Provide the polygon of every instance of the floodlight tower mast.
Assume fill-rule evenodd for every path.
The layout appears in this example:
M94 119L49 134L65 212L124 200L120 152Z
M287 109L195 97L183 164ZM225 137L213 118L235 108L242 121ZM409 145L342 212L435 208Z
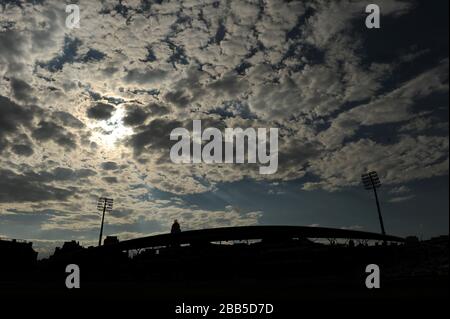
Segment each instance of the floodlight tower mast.
M377 172L373 171L362 175L362 181L364 186L366 190L373 190L375 195L376 202L381 229L383 235L386 235L384 224L382 216L377 190L381 185L380 179L379 178Z
M113 199L108 198L104 197L100 197L98 201L97 210L102 211L102 216L100 232L99 238L99 242L98 246L101 246L102 244L102 240L104 221L106 211L107 212L111 213L113 206Z

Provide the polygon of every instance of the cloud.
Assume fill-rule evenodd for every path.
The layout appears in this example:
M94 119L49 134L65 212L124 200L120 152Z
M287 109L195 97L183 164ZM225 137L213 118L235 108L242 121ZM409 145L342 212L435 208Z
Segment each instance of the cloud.
M67 150L72 150L76 148L77 144L76 145L75 135L69 132L63 127L52 122L46 121L40 121L37 127L33 131L32 136L38 141L45 142L49 141L53 141L60 146L64 147Z
M33 91L32 87L25 82L19 79L13 78L11 80L11 88L13 97L17 100L27 102L35 102L36 100L33 96Z
M395 197L388 200L390 201L388 202L393 203L399 203L411 200L411 199L415 198L415 195L410 195L408 196Z
M73 193L69 190L40 183L40 178L36 176L17 174L10 170L0 169L0 203L23 202L61 201L68 199Z
M25 212L55 210L39 228L47 238L61 239L70 228L70 237L90 241L99 217L91 212L99 196L113 196L118 203L117 212L110 221L119 235L141 236L147 233L140 225L148 225L148 232L159 232L170 228L171 219L180 218L185 229L231 225L257 224L264 213L252 208L247 214L236 208L217 207L205 210L192 206L179 197L202 193L213 198L222 197L217 188L229 182L241 188L241 182L259 186L265 183L280 182L288 195L300 189L335 191L359 186L360 174L368 170L377 170L394 198L409 196L401 187L410 182L448 174L448 56L440 43L437 47L415 35L416 46L404 46L405 31L389 33L389 53L396 55L391 60L363 28L365 4L353 1L199 1L130 1L118 3L79 0L82 17L81 29L69 30L64 26L66 13L57 1L5 5L0 26L0 128L1 210L16 209ZM170 132L175 127L191 128L192 119L202 119L206 127L276 127L280 129L278 173L262 177L253 165L175 165L169 160ZM416 15L414 2L384 0L379 2L384 18L395 28ZM269 192L280 193L273 185ZM286 187L291 181L295 190Z
M124 81L128 83L145 84L150 84L159 82L163 80L164 80L167 75L167 71L161 70L147 70L131 69L133 70L129 70L124 78Z
M65 126L73 128L80 129L85 127L84 123L70 113L62 111L57 111L52 114L52 117L58 120Z
M105 162L101 164L102 169L105 170L117 170L119 167L117 163L113 162Z
M174 129L181 126L180 122L173 120L159 119L155 119L148 124L140 127L136 129L137 132L129 138L128 143L134 150L134 154L138 156L145 150L151 153L153 149L155 151L165 150L168 151L169 147L173 142L170 141L170 132Z
M165 100L170 103L180 108L185 108L189 107L190 102L192 98L186 90L181 90L177 91L173 91L169 92L165 95Z
M75 170L68 168L61 167L57 167L52 170L48 172L46 171L39 173L39 179L44 182L57 181L79 181L95 175L98 173L90 169L79 169ZM31 174L28 175L31 176Z
M339 38L341 34L345 36L353 27L352 23L365 12L366 3L358 2L347 0L336 2L323 0L314 2L313 6L317 13L308 19L308 21L305 32L307 34L306 38L308 42L320 48L324 48L335 45L336 38ZM400 16L406 14L414 7L414 3L410 2L391 0L384 0L377 3L381 8L384 16Z
M8 30L0 31L0 59L2 68L3 70L3 66L7 66L6 69L11 72L18 71L22 69L21 60L19 59L23 56L26 45L25 36L14 30Z
M329 129L321 133L320 137L324 145L331 147L341 144L345 139L354 135L360 127L392 123L404 122L412 119L416 117L413 107L418 99L429 96L431 93L448 92L448 61L443 61L440 65L419 75L413 79L403 84L387 94L381 96L366 104L361 105L339 114L333 121Z
M7 137L21 132L21 127L30 127L35 114L39 111L37 107L26 106L22 106L17 104L6 97L0 95L0 152L5 148L8 143Z
M119 179L118 181L117 177L110 176L108 177L104 177L102 178L106 183L111 184L119 183Z
M126 115L123 119L124 124L128 126L135 126L143 124L147 119L150 115L149 111L148 111L144 108L138 105L132 105L127 107L126 111Z
M402 186L395 187L390 190L389 193L392 194L402 194L407 193L411 191L407 186L402 185Z
M108 120L112 115L116 108L112 105L104 103L98 103L88 109L87 112L87 116L92 119L99 120Z
M311 163L307 171L319 177L322 182L309 182L304 185L304 189L308 190L320 188L330 190L336 190L343 187L356 186L360 181L360 175L365 172L374 170L378 172L382 183L393 185L436 176L442 176L448 174L448 139L444 137L430 136L420 136L416 137L406 136L401 136L398 142L390 145L379 144L369 139L362 139L356 142L349 143L336 151L329 153Z
M20 145L13 145L12 147L12 151L16 154L21 156L25 156L27 157L31 156L34 152L32 148L28 145L18 144Z

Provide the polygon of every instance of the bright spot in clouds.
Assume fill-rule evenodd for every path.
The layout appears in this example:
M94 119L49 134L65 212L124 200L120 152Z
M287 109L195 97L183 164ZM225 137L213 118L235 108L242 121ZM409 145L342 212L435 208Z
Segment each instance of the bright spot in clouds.
M111 118L107 120L96 121L90 125L91 129L94 131L92 137L94 142L101 146L105 148L116 148L120 146L119 142L134 132L130 127L125 126L123 122L123 118L125 117L125 111L124 107L118 107L114 112Z

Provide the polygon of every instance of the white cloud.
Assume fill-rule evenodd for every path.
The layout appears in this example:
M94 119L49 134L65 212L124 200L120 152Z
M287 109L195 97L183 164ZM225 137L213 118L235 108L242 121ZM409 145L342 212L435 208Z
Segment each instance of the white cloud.
M81 232L98 227L98 216L91 213L98 196L110 194L116 198L120 209L131 208L134 214L112 217L110 221L115 225L135 225L142 221L158 221L165 230L173 218L184 219L186 229L227 225L256 224L263 212L244 213L233 207L211 212L188 206L181 198L170 203L159 201L155 194L159 191L180 195L215 192L218 184L244 180L288 181L310 177L317 179L304 184L303 189L337 190L358 184L361 172L371 169L379 170L382 182L391 185L448 174L448 137L428 135L428 128L440 128L445 135L449 123L435 116L432 108L418 112L413 107L417 101L432 94L448 92L448 58L436 66L391 87L385 86L385 81L406 58L390 63L366 63L361 36L353 30L355 19L363 13L363 4L352 1L230 1L165 1L153 4L149 10L142 10L140 1L121 2L129 7L126 14L115 9L115 3L81 0L80 7L82 12L81 29L65 29L65 7L56 1L45 1L43 5L24 4L22 9L9 3L0 15L0 94L22 105L32 102L40 107L27 126L17 124L17 130L6 135L5 149L0 158L0 168L8 168L17 175L32 174L63 168L98 171L103 162L114 162L119 169L87 177L86 181L48 179L43 186L64 189L72 194L63 201L10 202L0 204L0 210L21 209L27 211L50 209L63 213L52 217L42 226L43 230L73 229ZM170 164L168 157L169 142L162 128L149 130L151 122L157 120L167 123L189 123L194 119L207 119L219 127L280 127L280 165L277 175L262 177L252 165L217 165L181 166ZM124 130L123 123L99 123L86 116L86 110L94 103L115 103L119 110L133 105L148 112L148 105L157 105L165 110L142 119L141 124ZM77 148L70 152L52 139L38 140L33 132L42 121L58 124L61 137L72 138ZM389 145L358 135L359 130L385 124L396 124L401 135L394 136ZM384 15L396 16L407 13L412 4L401 1L386 0L379 3ZM123 139L143 138L141 154L121 140L116 146L108 142L111 130L126 132ZM30 146L34 152L25 158L11 148L13 144ZM71 126L60 118L61 111L73 117ZM89 59L89 52L96 52L99 56ZM14 90L12 83L25 83ZM120 183L108 183L116 178ZM128 234L142 234L136 230Z

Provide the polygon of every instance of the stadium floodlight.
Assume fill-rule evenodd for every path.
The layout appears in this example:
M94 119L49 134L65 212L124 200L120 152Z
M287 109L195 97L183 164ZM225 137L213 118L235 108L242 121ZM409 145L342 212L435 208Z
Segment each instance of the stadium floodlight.
M100 197L98 201L97 208L98 211L102 211L101 230L100 228L99 242L98 246L101 246L102 242L103 226L104 224L105 212L111 213L113 206L113 199L108 198L104 197Z
M381 185L380 179L379 178L377 172L373 171L372 172L366 173L362 175L362 181L365 189L368 190L373 190L374 192L376 201L381 229L383 235L386 235L383 220L381 213L380 205L378 197L377 190Z

